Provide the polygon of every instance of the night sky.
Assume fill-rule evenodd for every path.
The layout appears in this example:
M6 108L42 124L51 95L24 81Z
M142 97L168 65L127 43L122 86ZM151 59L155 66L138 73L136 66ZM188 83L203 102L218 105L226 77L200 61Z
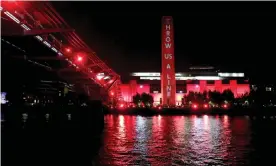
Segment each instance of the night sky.
M176 72L181 72L185 71L192 65L211 65L225 71L234 72L246 72L252 77L265 78L274 73L275 67L274 57L276 52L275 46L276 32L276 21L275 3L245 2L242 3L232 2L125 2L52 2L55 8L76 31L83 40L93 49L97 52L98 56L124 78L131 72L160 72L161 68L161 17L167 15L173 16L175 28L175 46Z

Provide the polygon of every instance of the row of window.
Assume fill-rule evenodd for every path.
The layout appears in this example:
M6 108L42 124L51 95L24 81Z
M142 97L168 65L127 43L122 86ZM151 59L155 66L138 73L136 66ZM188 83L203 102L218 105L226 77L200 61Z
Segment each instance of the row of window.
M151 85L150 88L150 93L152 93L157 92L155 93L160 92L161 92L161 88L160 85ZM181 84L183 85L178 85L176 86L176 90L178 93L182 93L179 91L183 91L183 93L186 93L186 89L187 89L186 85L185 85ZM196 84L194 85L199 87L199 85Z
M178 87L178 85L180 86L184 84L199 84L200 82L200 80L185 80L187 81L181 80L177 80L179 81L176 81ZM145 84L160 85L160 80L148 80L144 81L139 81L140 84ZM237 80L237 84L248 84L248 80L237 79L236 82ZM228 79L224 79L226 80L221 80L222 82L222 84L230 84L230 80ZM215 80L206 80L207 84L215 84Z

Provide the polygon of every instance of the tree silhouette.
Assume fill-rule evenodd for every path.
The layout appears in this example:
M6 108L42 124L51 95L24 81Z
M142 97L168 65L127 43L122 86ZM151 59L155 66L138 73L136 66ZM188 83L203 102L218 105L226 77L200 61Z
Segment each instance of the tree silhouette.
M195 92L191 91L185 96L185 101L190 102L195 102L196 101Z
M185 100L188 102L194 102L201 103L206 102L208 97L207 92L204 92L202 93L190 91L185 97Z
M208 100L208 92L206 91L204 91L202 95L205 102L206 101Z
M138 104L142 101L141 96L141 95L137 93L137 94L133 96L133 103L136 105L140 105Z
M219 104L223 102L223 99L221 93L217 91L209 91L208 94L210 102L211 100L214 104L215 103Z
M154 101L152 96L151 95L146 93L142 93L141 95L141 99L144 105L152 105Z
M222 94L220 95L222 95L222 99L225 100L229 102L233 102L235 98L234 95L234 93L229 89L225 90L224 90Z

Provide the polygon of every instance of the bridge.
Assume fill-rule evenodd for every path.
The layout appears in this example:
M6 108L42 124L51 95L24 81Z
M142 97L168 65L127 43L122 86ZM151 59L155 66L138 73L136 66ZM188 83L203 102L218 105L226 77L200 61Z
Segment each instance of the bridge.
M5 37L8 38L18 37L31 38L45 47L49 53L49 55L40 54L36 52L34 56L27 56L22 54L16 55L12 55L13 58L24 59L37 64L42 61L52 65L44 66L47 70L54 72L61 78L80 87L89 97L94 88L99 87L111 100L123 100L122 97L120 87L121 81L119 75L113 70L102 60L97 56L96 52L91 49L77 34L73 28L68 25L68 24L54 8L50 2L44 1L39 2L15 1L2 1L0 9L1 11L1 20L2 24L1 37L2 41L10 44L20 49L15 45L4 39Z

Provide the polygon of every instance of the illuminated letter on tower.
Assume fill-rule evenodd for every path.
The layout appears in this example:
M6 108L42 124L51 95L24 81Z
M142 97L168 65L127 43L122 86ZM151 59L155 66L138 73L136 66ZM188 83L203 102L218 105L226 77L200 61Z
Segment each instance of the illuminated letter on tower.
M175 100L176 86L175 75L174 54L174 44L173 21L171 16L164 16L162 19L162 65L161 80L162 102L164 104L171 105L175 105Z

